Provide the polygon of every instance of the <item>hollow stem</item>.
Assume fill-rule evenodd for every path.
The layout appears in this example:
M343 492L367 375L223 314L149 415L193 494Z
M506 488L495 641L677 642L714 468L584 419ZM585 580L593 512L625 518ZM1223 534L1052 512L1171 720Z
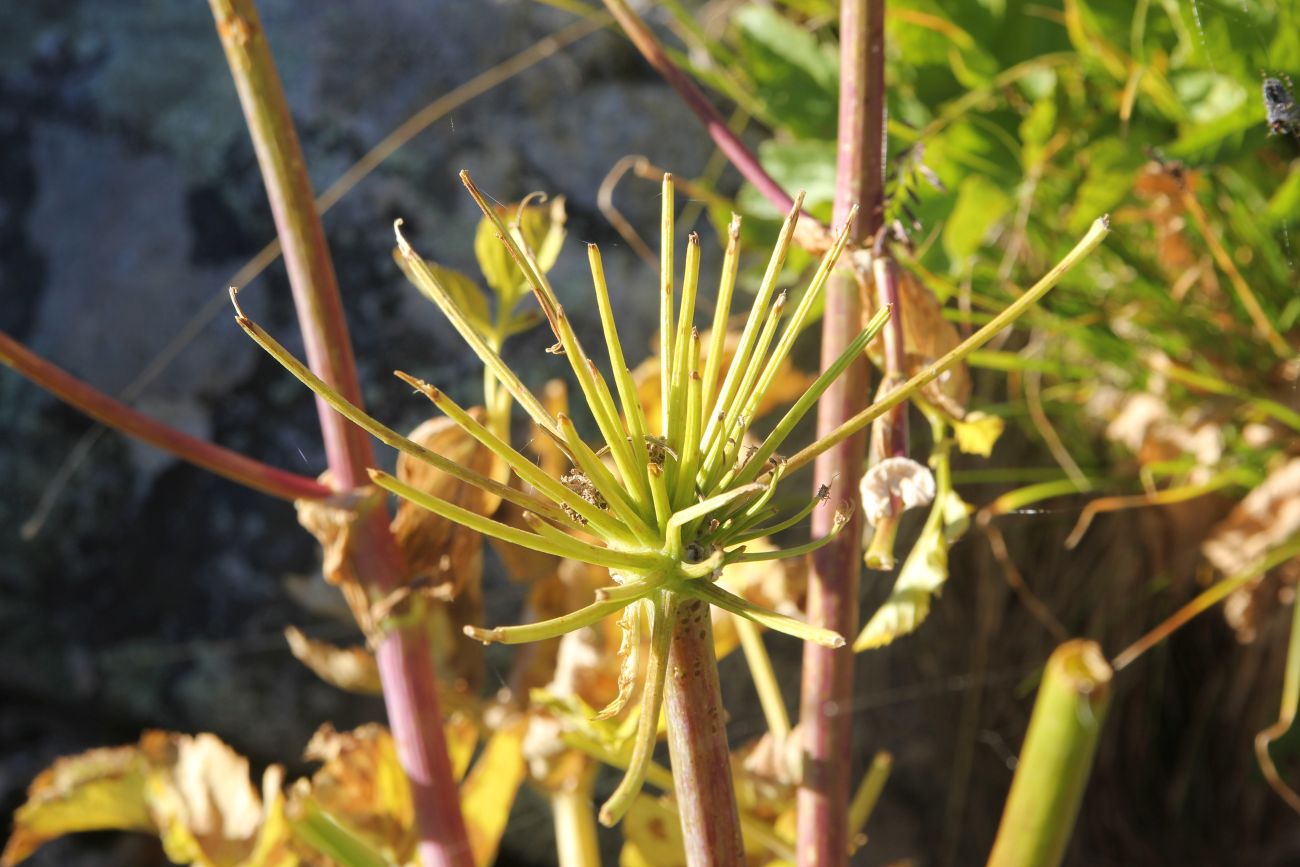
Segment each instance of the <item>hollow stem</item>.
M1059 646L1049 659L1034 707L988 867L1057 867L1064 857L1091 770L1093 758L1109 700L1112 671L1094 642L1074 639Z

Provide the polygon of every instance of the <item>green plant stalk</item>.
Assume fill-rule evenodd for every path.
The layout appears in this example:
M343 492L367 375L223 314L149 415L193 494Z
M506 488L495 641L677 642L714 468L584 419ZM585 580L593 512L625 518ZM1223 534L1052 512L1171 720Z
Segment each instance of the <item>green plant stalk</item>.
M1300 700L1300 604L1292 601L1292 617L1278 718L1274 723L1257 733L1254 745L1258 762L1262 773L1270 786L1287 804L1293 811L1300 813L1300 795L1281 778L1270 752L1270 745L1290 731L1295 721Z
M600 867L601 863L597 829L591 805L595 775L598 766L593 762L587 762L587 766L571 783L551 792L549 796L553 818L559 867Z
M697 600L681 600L673 626L668 663L666 715L674 785L688 865L692 867L729 867L745 863L740 818L736 803L726 736L726 718L722 703L713 644L709 606Z
M1095 751L1109 701L1112 671L1095 642L1078 639L1061 644L1048 660L997 835L987 867L1056 867L1063 859L1091 770Z
M7 335L0 333L0 362L58 398L105 425L149 444L203 469L247 487L284 500L319 499L329 496L333 491L311 478L272 467L207 441L191 436L155 420L112 398L40 357Z
M309 800L304 807L302 818L289 820L294 836L305 842L320 853L346 867L388 867L388 861L373 849L350 828Z
M801 682L800 726L804 741L803 775L797 797L797 854L799 867L827 867L847 863L849 798L852 739L851 714L854 654L850 648L833 649L805 644ZM840 23L841 47L837 182L833 213L835 223L845 222L855 205L861 209L850 239L855 245L876 234L883 210L884 82L884 0L842 0ZM860 569L861 509L855 509L843 533L811 557L807 608L809 623L849 637L858 631L858 592ZM822 329L821 368L831 367L863 328L863 307L856 281L850 274L835 273L827 289ZM841 378L831 384L818 403L817 434L821 438L861 411L869 400L867 362L860 355ZM852 435L824 451L814 467L814 491L827 487L856 502L858 480L865 460L866 436ZM835 520L828 510L815 510L812 521L812 537L825 535Z
M336 279L297 135L265 34L252 0L209 0L258 159L284 257L310 367L323 380L354 405L361 407L360 388ZM432 657L423 624L387 634L376 652L391 729L400 760L410 782L415 807L419 857L426 867L471 867L472 857L444 735ZM380 594L391 592L402 582L402 556L389 529L387 509L373 509L354 530L353 559L357 569ZM318 397L317 406L333 485L348 491L368 483L366 472L373 459L368 438Z

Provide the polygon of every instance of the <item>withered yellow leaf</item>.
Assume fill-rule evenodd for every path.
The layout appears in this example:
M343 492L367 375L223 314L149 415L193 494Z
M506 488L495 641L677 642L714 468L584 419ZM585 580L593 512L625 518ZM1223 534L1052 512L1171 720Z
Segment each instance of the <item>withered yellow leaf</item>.
M1004 419L977 411L967 413L964 419L951 419L958 448L961 452L986 457L991 456L992 449L1004 430Z
M326 682L343 690L360 694L377 695L383 693L375 657L363 647L354 646L345 648L310 638L295 627L286 627L284 633L293 655Z
M177 863L211 867L294 867L298 862L289 847L289 831L284 821L280 791L283 770L273 765L264 776L262 797L250 783L248 762L211 734L189 736L157 731L145 732L137 746L95 750L59 760L33 782L27 803L15 814L15 830L0 861L6 867L21 862L44 842L71 832L113 829L157 833L169 859Z
M484 867L494 859L512 807L526 771L522 750L522 744L527 722L522 718L494 732L461 788L461 804L476 865Z
M78 755L61 758L35 778L29 789L27 801L14 813L13 830L0 861L6 867L20 863L46 842L70 833L98 830L154 831L154 826L145 802L144 789L147 770L135 746L91 750Z
M915 630L928 616L932 598L940 592L948 576L948 549L967 529L970 507L954 492L949 490L939 494L932 505L930 515L918 539L899 573L890 596L873 615L854 642L854 651L860 651L887 645L897 638Z
M292 789L288 807L291 816L305 811L304 801L309 799L322 810L344 821L374 848L400 863L414 848L414 810L408 780L399 762L392 737L384 727L372 723L349 732L339 732L327 723L317 731L304 751L305 758L324 763L306 785L303 780Z
M659 799L643 794L637 797L621 822L624 841L619 858L619 867L686 867L686 860L678 816Z

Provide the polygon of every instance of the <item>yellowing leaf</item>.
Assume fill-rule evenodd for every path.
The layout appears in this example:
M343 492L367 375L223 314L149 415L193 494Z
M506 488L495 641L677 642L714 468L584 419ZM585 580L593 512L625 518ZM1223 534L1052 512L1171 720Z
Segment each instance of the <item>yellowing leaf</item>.
M189 736L153 731L145 733L137 746L95 750L59 760L33 782L27 803L15 813L15 829L0 860L5 867L21 862L45 842L68 833L112 829L157 833L170 860L205 867L293 867L299 862L289 847L289 832L284 820L280 792L282 770L274 765L265 773L261 798L250 782L248 762L211 734Z
M373 654L361 647L342 648L325 642L312 639L293 626L286 628L284 633L293 655L326 682L343 690L361 694L380 695L382 691L377 665Z
M497 214L514 233L516 241L526 250L532 252L540 269L545 273L553 267L558 257L565 234L564 227L566 216L563 197L557 197L548 205L509 205L496 208ZM474 248L479 265L489 286L498 296L501 303L512 309L515 303L528 289L524 275L498 236L496 226L485 217L479 224L475 237Z
M495 731L461 789L461 802L475 862L482 867L491 863L495 857L512 806L525 775L525 764L522 752L522 742L526 728L524 719Z
M1004 419L977 411L969 413L961 420L951 419L957 445L961 452L986 457L991 456L993 447L1004 429Z
M473 279L458 271L428 261L429 267L437 281L456 305L465 315L470 324L480 333L488 333L492 326L491 314L486 296ZM426 295L420 282L411 281ZM405 260L398 257L399 265Z
M300 781L292 790L288 808L290 816L309 814L312 805L344 822L374 849L400 864L414 848L414 811L409 784L399 762L392 737L383 726L370 724L348 732L338 732L328 723L318 730L309 743L304 754L307 759L325 763L308 781Z
M63 757L37 776L29 788L27 801L14 813L13 830L0 861L6 867L20 863L46 842L69 833L98 830L152 831L154 827L145 803L144 790L146 769L135 746L91 750L75 756Z
M892 592L885 602L872 616L854 643L854 651L860 651L887 645L898 637L914 631L928 615L932 597L940 592L948 576L948 548L967 529L970 508L955 492L948 490L936 497L929 517L917 541L900 571Z
M638 796L621 822L624 842L619 858L619 867L686 867L687 863L684 852L679 817L660 800L644 794Z

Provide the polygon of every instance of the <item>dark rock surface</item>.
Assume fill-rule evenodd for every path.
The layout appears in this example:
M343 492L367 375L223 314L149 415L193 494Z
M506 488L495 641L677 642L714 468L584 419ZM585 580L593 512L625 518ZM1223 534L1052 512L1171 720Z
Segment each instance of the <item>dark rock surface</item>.
M136 402L155 418L275 464L313 475L324 467L312 400L239 332L220 299L229 276L274 234L233 88L206 4L141 0L6 3L0 35L0 328L104 391L119 394L210 302L216 311ZM86 420L11 373L0 375L0 760L0 811L6 824L31 777L59 754L134 740L144 727L215 731L258 764L296 760L313 729L328 719L343 728L383 717L380 702L346 695L318 681L290 657L279 632L290 622L342 641L357 640L354 628L297 605L285 589L285 576L314 572L317 553L288 505L262 498L110 433L97 442L33 539L21 533L69 451L90 427ZM603 242L610 277L637 325L625 338L635 352L651 334L654 280L595 212L596 186L618 157L637 151L687 174L699 171L710 149L700 128L618 38L600 32L440 120L349 195L326 219L368 399L379 416L409 428L426 412L388 372L399 365L474 395L481 369L436 310L407 284L390 261L392 218L406 217L412 239L427 256L475 274L471 241L477 213L455 176L467 166L485 190L506 201L540 189L570 197L571 243L554 276L564 295L576 301L590 291L581 239ZM423 104L573 20L536 3L415 0L311 4L265 0L259 3L318 190ZM92 835L49 847L32 864L165 863L150 845ZM278 265L246 289L242 303L291 347L297 343L287 285ZM521 359L541 353L544 337L521 337L511 351ZM535 385L560 367L538 363L524 368ZM657 191L647 184L649 207L630 210L639 219L657 212ZM585 304L578 327L592 328L595 313Z

